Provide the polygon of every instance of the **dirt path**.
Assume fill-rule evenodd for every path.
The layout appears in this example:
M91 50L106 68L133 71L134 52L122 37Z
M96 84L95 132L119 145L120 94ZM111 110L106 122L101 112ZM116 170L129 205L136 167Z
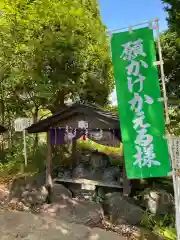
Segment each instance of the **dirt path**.
M104 230L97 228L92 229L81 225L67 222L62 220L58 220L50 217L31 214L31 213L20 212L6 211L0 211L0 240L12 240L16 239L33 240L60 240L58 239L65 240L84 240L82 239L91 240L107 240L111 239L116 240L125 240L126 238L119 236L112 232L108 232Z
M106 219L102 211L102 205L92 202L84 202L73 199L69 195L69 190L63 187L60 188L60 193L64 194L68 197L56 203L50 204L45 204L45 203L33 211L28 207L24 208L25 206L17 198L9 202L9 192L7 186L0 183L0 239L5 240L23 239L26 240L54 240L58 239L63 240L104 240L108 239L119 240L126 240L124 239L133 240L137 239L152 240L157 240L162 239L150 233L144 234L145 232L134 226L126 224L121 224L117 226L113 226L113 224L104 220ZM141 238L142 234L144 236L151 236L146 238Z

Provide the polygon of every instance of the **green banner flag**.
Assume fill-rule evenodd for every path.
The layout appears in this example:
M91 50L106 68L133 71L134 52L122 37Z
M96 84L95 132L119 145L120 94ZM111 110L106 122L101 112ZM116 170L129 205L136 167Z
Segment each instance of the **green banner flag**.
M111 44L112 58L114 69L119 114L126 168L128 178L133 179L167 176L171 169L167 141L165 138L165 126L164 119L163 104L160 100L160 91L157 66L154 64L156 60L155 41L154 43L153 31L147 27L131 31L123 32L113 34L111 38Z

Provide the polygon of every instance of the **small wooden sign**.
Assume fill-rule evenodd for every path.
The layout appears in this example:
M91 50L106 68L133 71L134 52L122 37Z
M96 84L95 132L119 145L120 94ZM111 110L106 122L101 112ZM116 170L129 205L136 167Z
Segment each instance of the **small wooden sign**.
M171 142L172 154L171 158L172 158L174 168L176 169L180 169L180 137L171 137Z

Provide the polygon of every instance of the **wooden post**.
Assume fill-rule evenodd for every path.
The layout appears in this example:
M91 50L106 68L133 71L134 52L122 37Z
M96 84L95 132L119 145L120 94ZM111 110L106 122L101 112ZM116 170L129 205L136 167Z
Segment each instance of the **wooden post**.
M124 160L123 169L123 196L129 196L131 192L131 181L127 178L125 165L125 161Z
M52 147L50 139L50 132L48 129L47 136L47 160L46 175L46 184L48 188L51 188L53 184L52 177Z
M75 168L77 165L77 157L76 148L77 142L76 144L76 139L73 139L72 142L72 168Z

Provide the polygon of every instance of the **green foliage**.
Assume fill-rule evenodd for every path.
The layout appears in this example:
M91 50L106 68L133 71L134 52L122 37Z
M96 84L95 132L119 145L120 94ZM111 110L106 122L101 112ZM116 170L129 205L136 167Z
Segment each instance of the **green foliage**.
M46 144L39 144L38 148L34 151L34 138L30 137L27 137L27 157L28 163L27 167L24 168L24 164L23 145L23 140L22 138L18 138L12 147L10 148L6 151L5 160L4 162L0 164L0 173L1 177L21 173L22 171L27 173L32 172L40 172L45 169L45 164L47 152L47 148Z
M179 0L162 0L163 3L165 3L165 9L168 13L168 19L169 29L173 32L178 32L176 33L180 34L180 4Z
M107 106L103 108L105 109L103 110L108 111L117 116L118 116L118 106Z
M141 221L141 225L149 229L153 229L155 221L154 222L153 216L154 215L150 214L146 211L143 216Z
M67 99L95 102L101 105L105 104L113 87L112 74L108 43L105 33L105 28L101 21L97 3L96 1L65 0L61 1L57 0L36 0L32 1L26 0L4 0L3 13L0 18L0 31L0 50L1 56L0 60L2 85L5 101L8 97L9 108L17 107L16 111L20 111L35 108L46 107L53 111L62 106Z
M175 108L170 108L169 110L171 122L170 125L170 132L171 134L176 136L180 136L180 108L178 107L173 107Z
M56 111L63 107L67 100L78 101L85 101L102 105L108 103L108 97L112 90L114 85L112 75L112 69L109 51L108 40L105 32L106 29L101 20L97 0L90 1L72 0L5 0L0 2L0 9L2 10L0 16L0 119L2 124L8 127L9 133L8 139L4 140L5 149L9 148L6 157L5 162L1 162L0 171L6 174L12 174L20 171L22 163L24 162L22 136L14 131L14 120L18 117L29 117L34 119L34 122L43 116L44 109L46 109L46 117L52 112ZM46 146L41 143L41 136L37 135L33 137L28 137L27 149L28 157L28 165L25 171L40 171L44 167L44 163L46 159ZM58 154L54 154L54 162L59 161ZM68 156L64 153L63 158L65 163L67 163Z
M178 98L176 99L180 99L180 2L177 0L162 0L162 2L166 4L165 10L166 10L168 14L168 18L167 18L169 26L169 30L163 33L161 37L162 47L164 62L165 74L167 78L168 82L167 87L169 95Z
M143 216L141 223L142 226L151 230L152 230L158 234L164 237L165 239L170 240L175 240L177 239L177 235L175 227L175 220L174 216L167 215L165 216L161 219L157 219L157 217L152 214L151 214L146 211Z
M160 227L156 229L157 233L165 238L165 239L170 240L177 240L177 235L176 230L175 228L165 227Z
M168 94L171 98L175 98L180 99L180 37L176 32L172 32L166 31L161 36L162 49L164 64L165 75L167 79L167 88Z
M167 81L167 85L166 83L167 88L168 96L170 99L169 103L175 105L171 110L170 108L171 127L170 125L171 134L180 135L180 127L179 123L180 115L180 107L179 103L180 95L180 2L177 0L162 0L162 1L165 5L165 10L166 10L168 14L168 19L167 17L169 27L168 31L166 31L161 35L162 51L164 60L164 64L165 74Z
M56 146L54 147L53 152L53 169L64 167L67 168L72 166L72 146L67 144L68 145L63 144L65 145Z

